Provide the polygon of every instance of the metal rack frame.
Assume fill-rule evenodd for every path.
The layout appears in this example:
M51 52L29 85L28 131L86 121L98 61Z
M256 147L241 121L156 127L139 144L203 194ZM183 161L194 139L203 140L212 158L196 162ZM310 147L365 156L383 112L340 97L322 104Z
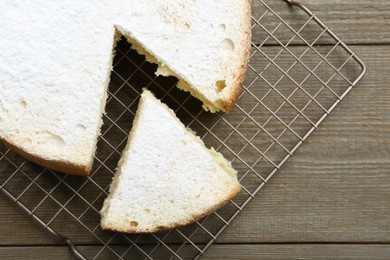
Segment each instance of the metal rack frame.
M277 14L271 6L282 1L253 0L252 26L253 38L247 78L244 89L231 115L217 114L213 115L202 110L199 102L176 89L175 79L157 77L152 74L155 68L132 50L128 44L122 42L117 49L107 104L107 113L99 144L94 167L91 176L83 179L54 172L35 165L18 156L5 146L0 144L0 170L5 175L0 177L0 190L52 234L69 245L73 253L80 259L86 259L86 253L76 246L73 238L67 236L67 230L62 228L61 223L69 223L67 229L78 228L84 233L79 240L92 241L99 249L87 256L94 259L115 258L123 259L132 258L148 259L161 258L200 258L219 236L276 173L363 77L366 71L365 65L347 45L343 42L313 13L299 2L284 0L291 8L286 8L286 13ZM227 157L238 171L244 191L221 210L190 226L160 234L142 235L127 235L100 231L99 223L99 211L122 150L125 144L142 86L149 88L159 97L173 108L183 122L197 132L208 146L213 146Z

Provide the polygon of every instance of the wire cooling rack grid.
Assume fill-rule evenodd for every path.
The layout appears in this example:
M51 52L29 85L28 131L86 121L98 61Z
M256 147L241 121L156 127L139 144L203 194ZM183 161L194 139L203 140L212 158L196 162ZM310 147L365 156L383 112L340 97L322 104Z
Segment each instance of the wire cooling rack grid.
M229 115L208 113L203 111L199 102L175 87L176 79L153 76L156 66L146 62L124 40L119 43L112 73L102 135L99 141L93 172L89 178L64 175L45 169L26 161L4 146L0 144L0 189L46 229L69 244L77 257L93 259L162 259L199 258L229 224L253 198L364 75L365 67L358 57L312 13L302 5L291 1L253 0L252 5L252 48L249 67L244 89L233 112ZM236 199L230 202L221 210L190 226L160 234L142 235L126 235L101 231L99 226L100 210L122 150L125 145L137 105L140 92L143 87L149 88L175 111L180 119L200 135L208 147L213 146L228 158L238 171L243 190ZM95 246L84 251L75 244L90 244ZM289 8L284 2L290 2Z

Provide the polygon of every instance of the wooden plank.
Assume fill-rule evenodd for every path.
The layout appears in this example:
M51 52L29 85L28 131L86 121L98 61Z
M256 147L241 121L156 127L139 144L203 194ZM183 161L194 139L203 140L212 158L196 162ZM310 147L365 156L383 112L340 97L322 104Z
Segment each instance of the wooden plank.
M327 1L311 0L304 3L342 39L351 44L367 44L367 46L353 46L354 51L368 64L368 74L323 124L241 214L206 253L205 259L294 259L298 258L323 259L389 259L390 227L389 215L390 183L389 169L390 165L390 112L389 64L390 56L390 6L387 0L366 1L362 0L331 0ZM5 196L0 195L0 250L0 259L35 259L38 254L43 259L74 259L67 246L51 246L64 244L49 234ZM76 243L94 244L97 240L81 231L83 227L68 220L74 218L61 211L54 226L72 237ZM287 8L282 1L269 0L270 5L282 17L289 20L294 29L299 29L308 18L303 12ZM35 205L44 198L56 181L55 177L44 177L42 183L45 192L36 187L31 188L32 196L21 196L22 200ZM47 222L61 208L50 200L50 195L37 213ZM321 31L315 24L309 24L301 33L307 41L313 40ZM71 191L68 187L61 187L51 195L61 203L66 203ZM81 220L87 222L89 229L96 225L98 216L95 212L85 214ZM281 26L274 34L284 42L292 38L286 27ZM81 215L84 209L75 206L86 203L75 198L69 205L72 214ZM271 32L279 22L270 16L260 22ZM261 44L264 39L264 29L254 29L253 41ZM88 194L87 186L81 193L89 202L102 191L94 189ZM21 187L16 191L21 193L30 182L23 176L16 179ZM91 257L95 255L99 247L90 246L81 248ZM321 37L317 44L332 43L329 38ZM282 64L288 68L290 58L282 56ZM245 185L256 186L255 179L249 178ZM238 114L230 117L231 122L236 122L240 118ZM110 260L110 253L103 251L102 256ZM72 187L80 187L79 180L74 180ZM256 15L262 15L262 10L255 6ZM254 57L256 65L263 61L258 57ZM302 44L302 40L295 39L292 44ZM92 205L98 207L102 198ZM188 255L191 249L183 248ZM175 241L177 235L167 240ZM271 47L269 53L277 53ZM250 133L251 125L245 125ZM271 39L264 44L273 44ZM197 241L206 241L201 236ZM298 48L294 48L299 53L303 51ZM377 43L384 46L371 46ZM127 245L120 250L127 250ZM107 234L101 236L106 239Z
M0 246L7 245L20 245L49 244L59 244L63 245L64 243L60 241L51 235L46 231L24 211L2 193L0 193L0 239Z
M368 65L368 73L362 81L297 152L234 223L224 233L220 241L257 241L300 242L304 241L327 242L343 241L390 242L389 218L390 210L389 204L390 192L390 140L390 90L387 85L390 79L388 72L389 66L384 60L389 60L390 46L386 47L371 47L365 50L363 46L356 48Z
M389 102L390 95L388 67L387 62L390 58L390 46L381 46L368 48L355 46L355 49L367 63L369 71L366 77L306 143L298 151L286 165L244 211L240 217L230 226L218 241L226 243L310 242L390 242L389 218L390 208L388 204L390 180L388 173L390 158L389 148L390 126ZM20 210L14 208L13 204L0 199L0 211L5 213L0 215L0 244L56 244L60 242L46 234ZM51 182L56 183L56 176L45 175L36 181L47 191L52 191L48 197L37 187L33 186L29 188L32 192L32 196L22 196L21 200L27 200L34 208L43 198L45 202L35 212L47 222L62 208L52 201L51 196L61 203L66 203L72 191L62 185L53 192ZM77 243L96 243L96 239L87 232L80 232L80 228L85 229L74 221L72 216L63 211L55 219L52 226L70 236ZM88 205L76 197L68 203L69 211L76 216L81 215ZM97 212L89 211L80 219L91 229L98 225L99 216ZM81 190L82 197L88 201L93 201L99 191L94 188L90 190L88 186ZM30 181L21 174L14 180L20 194ZM72 178L70 184L77 188L83 182L82 178ZM194 238L195 241L206 242L208 237L204 234ZM103 197L93 204L99 210ZM181 237L176 234L167 240L175 241ZM209 228L216 230L217 226L212 220ZM244 184L250 186L256 179L252 178ZM96 233L107 239L112 235Z
M310 9L332 30L343 40L348 43L359 44L386 43L390 43L390 7L387 0L363 1L365 0L334 0L328 1L312 0L310 1L301 1ZM253 32L253 41L256 43L262 43L267 35L264 32L263 27L272 32L276 28L280 21L276 19L273 14L269 12L265 15L266 9L258 0L252 1L254 18L258 19L263 16L258 25ZM265 0L264 2L272 8L279 16L287 21L295 30L299 30L308 19L307 14L296 8L288 8L283 1L273 0ZM315 38L321 30L317 26L310 22L306 28L301 33L309 39ZM288 41L291 37L291 31L283 25L276 30L275 35L279 38ZM323 38L316 43L328 42L328 39ZM274 43L270 39L267 43ZM294 42L299 44L299 41Z
M387 245L347 245L335 244L331 245L327 244L323 245L311 244L281 245L276 244L274 245L261 244L257 245L236 245L213 245L201 259L284 259L374 259L389 259L390 255L390 247ZM0 259L21 259L36 259L39 255L39 259L46 260L44 259L70 260L75 258L68 248L64 246L49 246L45 247L4 247L0 248ZM92 258L96 249L92 246L84 247L83 245L82 249L86 256ZM107 252L103 252L98 259L113 259L111 255ZM165 258L164 255L155 255L160 259L167 259L169 256ZM130 258L133 259L144 259L141 255ZM187 248L183 248L184 253ZM186 257L185 253L183 256Z
M321 245L312 244L280 245L274 244L276 245L215 245L208 250L203 259L388 259L390 255L390 247L387 245L329 245L319 244Z

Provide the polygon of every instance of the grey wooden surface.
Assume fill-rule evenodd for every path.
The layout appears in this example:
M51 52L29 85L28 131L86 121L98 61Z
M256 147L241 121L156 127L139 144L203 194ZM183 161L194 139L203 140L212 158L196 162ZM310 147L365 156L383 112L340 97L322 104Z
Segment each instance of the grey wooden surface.
M303 145L234 222L205 254L205 259L295 259L299 258L318 259L390 259L390 84L390 3L386 0L365 1L361 0L306 0L306 4L319 17L342 39L346 41L366 64L368 69L366 76L358 85ZM2 194L0 194L0 259L74 259L68 247L45 231L17 206ZM87 239L80 237L79 241L87 252L93 249L94 245L89 244ZM292 12L283 3L272 5L280 13Z

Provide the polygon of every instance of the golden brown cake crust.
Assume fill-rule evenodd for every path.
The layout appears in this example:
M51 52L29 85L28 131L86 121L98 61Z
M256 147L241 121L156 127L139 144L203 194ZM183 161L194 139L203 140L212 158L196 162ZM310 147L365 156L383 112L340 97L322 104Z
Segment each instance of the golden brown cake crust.
M226 113L230 113L234 107L243 89L243 85L245 78L248 66L248 61L250 53L251 45L251 7L250 0L245 1L246 19L242 25L241 30L246 34L246 38L243 40L242 47L243 47L241 59L241 65L235 77L234 82L235 87L233 87L229 97L226 102L222 106L222 110Z
M27 152L21 147L14 144L13 143L6 140L2 140L3 142L13 150L28 160L44 167L57 171L73 175L84 176L89 176L91 170L92 169L87 167L78 165L71 164L63 161L49 160L37 156L33 154Z
M115 228L108 226L102 227L103 230L117 232L133 234L142 233L155 233L164 232L173 229L182 227L193 223L222 208L239 193L242 189L242 188L239 184L230 194L226 199L222 201L218 204L199 215L192 216L192 218L188 218L188 219L178 223L173 224L169 226L159 226L152 229L143 230L127 228L128 227L119 228Z

